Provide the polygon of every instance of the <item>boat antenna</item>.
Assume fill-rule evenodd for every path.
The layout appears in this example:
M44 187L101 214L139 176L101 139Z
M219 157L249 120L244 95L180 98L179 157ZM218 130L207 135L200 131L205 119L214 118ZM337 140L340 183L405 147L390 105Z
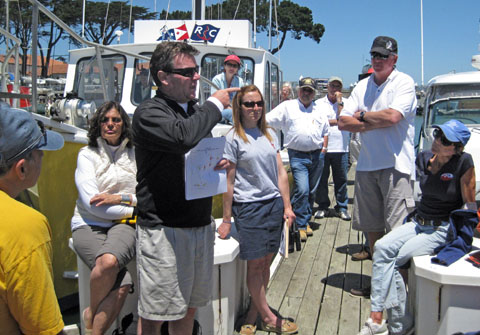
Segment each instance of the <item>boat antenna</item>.
M131 27L132 16L133 4L133 0L131 0L130 9L129 20L129 24L128 39L128 43L130 43Z
M110 4L110 0L109 0L107 6L105 19L104 28L102 36L102 40L101 44L105 43L104 42L105 34L107 25L109 9Z
M239 0L234 14L233 20L237 19L236 18L236 16L238 12L241 1L242 0ZM228 41L231 35L232 30L230 29L228 33L228 35L226 39L225 45L228 45Z
M278 23L277 6L277 0L274 0L274 5L275 23L276 37L277 45L277 49L279 45L279 34Z

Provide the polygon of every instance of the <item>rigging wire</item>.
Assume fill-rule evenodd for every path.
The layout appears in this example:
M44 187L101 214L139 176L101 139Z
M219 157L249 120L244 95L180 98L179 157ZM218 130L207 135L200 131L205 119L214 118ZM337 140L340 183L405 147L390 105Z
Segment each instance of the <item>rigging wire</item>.
M102 39L101 44L105 43L104 42L106 29L107 25L108 17L109 12L110 0L109 0L107 6L105 18L104 27L102 35Z

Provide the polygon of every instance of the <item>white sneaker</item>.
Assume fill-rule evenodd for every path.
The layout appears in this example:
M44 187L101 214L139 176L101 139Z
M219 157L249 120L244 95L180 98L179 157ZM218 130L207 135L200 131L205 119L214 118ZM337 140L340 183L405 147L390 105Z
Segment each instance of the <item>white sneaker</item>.
M388 330L386 325L385 320L382 320L382 324L380 324L374 323L372 319L368 318L364 325L361 329L360 332L356 335L388 335Z
M318 210L315 215L315 219L321 219L325 217L326 211L324 210Z

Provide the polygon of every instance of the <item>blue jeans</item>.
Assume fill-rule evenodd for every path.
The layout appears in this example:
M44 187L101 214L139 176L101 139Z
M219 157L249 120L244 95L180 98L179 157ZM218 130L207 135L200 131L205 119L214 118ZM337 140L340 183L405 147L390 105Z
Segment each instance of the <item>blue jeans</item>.
M227 122L233 125L233 113L231 108L228 108L221 111L222 117L222 121Z
M294 181L294 187L292 199L292 205L296 218L297 225L299 229L306 229L308 223L312 215L313 205L315 193L319 182L320 176L323 170L324 154L319 150L306 153L290 149L288 149L288 153L290 162L290 166Z
M446 220L438 227L418 225L413 218L404 224L394 229L376 242L373 254L373 262L371 286L371 310L375 312L380 312L387 308L389 330L391 334L402 334L410 329L412 322L412 318L406 312L406 296L405 284L398 268L407 263L413 256L427 255L432 254L435 249L440 246L446 244L449 235L448 230L450 223Z
M348 152L340 152L336 153L327 153L325 156L323 171L321 177L316 193L316 201L320 209L327 210L330 205L330 200L328 196L328 181L330 174L330 167L331 167L334 185L334 189L336 201L336 205L335 207L336 211L347 211L348 202L347 187L348 155L349 156Z

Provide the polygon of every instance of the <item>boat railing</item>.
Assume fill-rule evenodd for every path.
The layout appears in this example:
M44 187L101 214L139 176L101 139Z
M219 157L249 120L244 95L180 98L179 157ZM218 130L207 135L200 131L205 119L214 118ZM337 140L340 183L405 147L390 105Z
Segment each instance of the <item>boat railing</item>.
M0 34L6 37L6 42L7 48L9 43L8 42L9 40L13 42L13 46L7 49L4 61L1 67L0 73L2 78L0 88L1 86L0 99L6 99L10 98L13 99L13 107L18 107L18 99L31 99L32 96L29 94L19 94L19 72L20 74L19 65L19 50L21 43L19 39L7 31L0 27ZM12 93L9 93L7 85L8 69L7 69L9 61L13 56L15 61L14 77Z
M38 11L40 11L64 30L73 38L84 45L95 48L96 55L98 60L99 72L102 90L105 100L108 100L107 88L102 59L102 51L106 50L139 59L150 61L150 57L121 49L89 41L79 35L65 23L37 0L29 0L33 6L33 14L32 18L38 22ZM33 62L36 61L36 42L38 38L38 34L37 25L33 24L32 35L32 67L36 69L36 63L34 66ZM218 89L212 82L201 75L201 80ZM36 78L33 78L33 75L37 76L34 70L32 74L32 89L33 90L33 85L36 81Z

